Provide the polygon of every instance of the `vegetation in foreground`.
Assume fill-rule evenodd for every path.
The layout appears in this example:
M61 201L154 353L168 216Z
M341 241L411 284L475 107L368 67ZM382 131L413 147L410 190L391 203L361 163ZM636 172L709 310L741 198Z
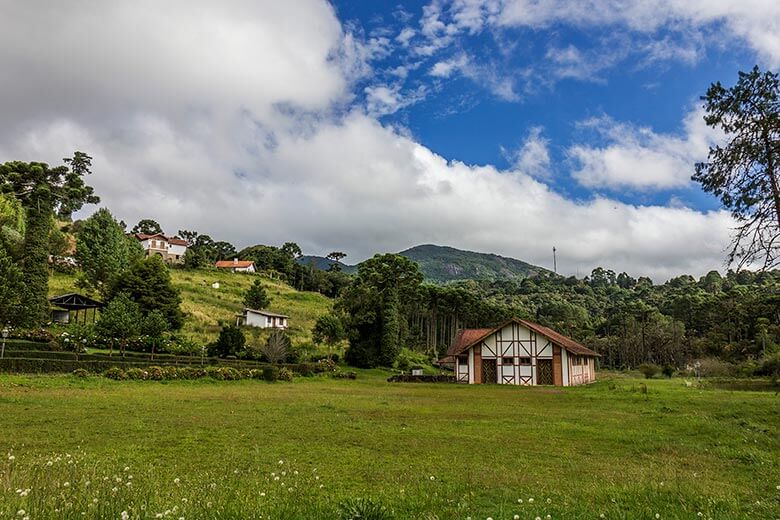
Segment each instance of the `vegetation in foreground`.
M0 428L0 518L469 518L689 518L775 518L780 507L780 410L774 392L738 392L686 386L683 380L614 379L568 389L385 383L382 371L362 371L358 380L302 379L288 385L249 381L224 383L199 381L113 381L103 378L1 376Z

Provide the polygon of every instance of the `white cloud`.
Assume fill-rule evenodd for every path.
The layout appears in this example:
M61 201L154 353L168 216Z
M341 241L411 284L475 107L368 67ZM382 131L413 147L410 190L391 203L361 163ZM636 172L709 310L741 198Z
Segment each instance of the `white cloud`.
M400 43L402 46L407 47L411 39L416 35L416 31L410 27L406 27L400 31L395 40Z
M329 3L317 0L288 3L270 1L223 4L208 2L125 4L12 4L0 22L0 64L5 80L0 87L0 158L58 161L78 148L94 155L94 174L89 180L117 216L131 223L145 216L158 219L166 230L195 229L242 246L296 240L308 253L345 250L354 262L379 251L396 251L424 241L493 252L549 266L549 248L557 246L563 273L587 272L596 265L662 278L684 272L699 274L721 265L731 220L725 212L700 212L683 207L634 206L601 197L585 202L569 200L530 174L546 165L544 137L532 130L518 158L525 171L449 162L402 132L381 124L374 115L404 104L407 93L394 85L376 86L366 94L376 102L376 112L344 108L353 97L351 79L364 71L366 49L342 29Z
M536 178L544 179L550 177L550 171L551 161L549 151L550 140L542 135L544 130L540 127L532 127L520 148L514 152L505 154L512 163L514 169L518 171Z
M703 120L703 110L697 109L690 112L684 120L682 135L658 134L647 128L617 122L606 116L585 121L580 124L585 129L596 132L606 139L606 144L598 146L580 144L569 147L568 154L576 164L573 175L578 182L587 187L630 188L647 190L677 188L689 184L695 163L706 159L709 146L719 140L721 134L706 126Z
M402 109L412 105L424 99L427 92L425 87L421 86L414 90L408 91L402 91L401 83L392 86L382 85L367 86L364 90L366 97L366 107L367 113L375 117L392 114Z

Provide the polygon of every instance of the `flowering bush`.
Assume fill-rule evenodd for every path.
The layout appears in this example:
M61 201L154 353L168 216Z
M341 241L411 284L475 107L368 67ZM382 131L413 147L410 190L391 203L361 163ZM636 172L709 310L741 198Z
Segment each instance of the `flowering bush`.
M281 381L287 381L289 382L293 380L293 372L287 368L284 368L284 367L279 370L277 378Z
M127 375L123 369L116 367L111 367L103 373L104 377L111 379L118 380L123 380L127 379Z
M145 380L149 379L149 374L146 370L139 368L131 368L126 371L126 375L128 379L135 380Z
M148 374L148 378L152 380L161 380L165 379L165 373L162 367L158 366L151 366L147 368Z
M84 369L77 369L72 372L73 376L81 378L85 378L88 377L89 373Z

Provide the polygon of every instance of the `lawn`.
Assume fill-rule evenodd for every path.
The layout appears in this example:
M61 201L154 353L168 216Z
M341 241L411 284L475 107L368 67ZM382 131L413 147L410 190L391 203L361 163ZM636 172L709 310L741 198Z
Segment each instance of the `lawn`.
M380 371L361 371L356 381L301 377L292 383L187 381L169 382L112 381L98 377L79 379L72 376L0 376L0 518L120 518L125 510L129 518L287 518L350 518L348 510L385 507L388 515L360 518L515 518L700 518L777 518L780 513L780 405L776 392L732 391L685 386L681 380L610 379L585 387L567 389L386 383Z
M235 323L235 314L243 308L242 302L246 291L257 278L262 281L271 300L270 311L288 315L290 327L288 331L294 344L299 345L311 341L311 331L318 317L329 312L332 306L332 301L318 293L297 291L285 283L262 276L218 271L210 269L194 270L171 269L172 280L175 287L179 289L182 299L182 308L186 317L182 334L204 344L215 340L219 332L219 322ZM81 292L76 286L75 276L59 273L53 273L49 282L49 290L50 296L71 292ZM257 330L250 330L251 335L263 334ZM219 290L212 287L215 282L219 284Z

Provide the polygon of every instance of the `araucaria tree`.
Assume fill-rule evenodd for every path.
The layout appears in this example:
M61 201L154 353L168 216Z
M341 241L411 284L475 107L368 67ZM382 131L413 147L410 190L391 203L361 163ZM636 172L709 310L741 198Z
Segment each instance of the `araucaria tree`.
M245 307L258 310L266 308L269 306L271 301L267 294L266 290L259 279L256 279L252 285L247 291L245 295L244 302Z
M82 271L79 281L80 285L89 289L95 290L104 298L109 295L113 282L135 262L143 258L143 250L135 238L126 236L122 229L107 209L101 208L80 225L76 238L76 257Z
M13 161L0 165L0 192L11 195L19 201L26 210L27 222L24 239L22 269L25 282L22 305L25 310L21 323L27 326L39 326L45 324L49 319L48 292L48 270L49 236L52 225L52 215L56 213L62 218L67 218L86 203L97 203L100 199L93 194L93 188L85 184L83 176L90 173L91 157L83 152L75 152L73 157L65 160L65 165L52 168L47 163Z
M717 196L738 223L729 254L729 264L736 263L738 268L757 264L767 270L780 265L780 82L777 74L754 67L749 73L740 72L737 84L727 89L718 82L711 85L704 97L705 121L708 126L720 128L727 138L725 145L710 148L707 162L697 164L693 179L701 183L704 190Z

